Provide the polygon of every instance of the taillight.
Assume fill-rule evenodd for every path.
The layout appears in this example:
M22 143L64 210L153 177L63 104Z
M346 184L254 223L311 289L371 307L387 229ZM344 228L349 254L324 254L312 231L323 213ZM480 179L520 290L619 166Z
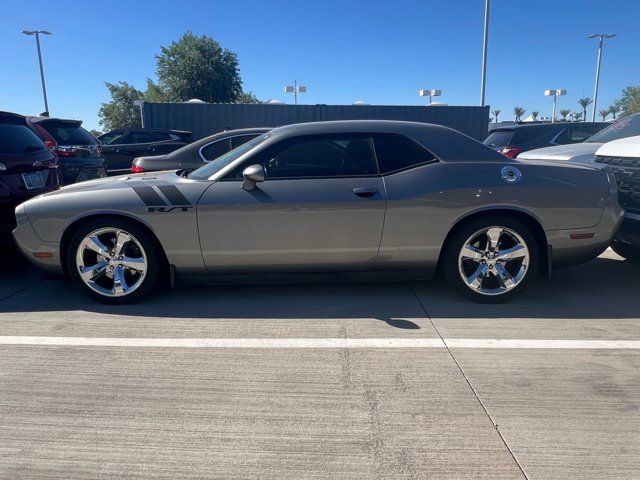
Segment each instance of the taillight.
M131 169L131 173L143 173L145 172L144 168L137 165L132 165Z
M56 149L54 148L58 145L54 138L50 135L46 129L40 125L36 123L37 124L34 124L35 127L42 136L44 140L45 146L51 149Z
M63 147L57 146L59 147L54 148L54 150L58 155L60 157L75 157L79 155L79 149L75 147Z
M517 157L517 155L523 151L523 149L518 147L505 147L499 151L501 153L506 156L513 159Z

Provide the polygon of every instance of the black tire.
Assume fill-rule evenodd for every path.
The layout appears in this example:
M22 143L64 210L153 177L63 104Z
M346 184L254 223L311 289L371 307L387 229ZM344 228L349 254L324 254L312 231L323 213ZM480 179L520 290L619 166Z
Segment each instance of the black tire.
M66 253L66 260L67 270L73 282L87 295L95 301L106 304L125 304L135 302L150 294L159 283L163 274L165 262L155 239L150 235L148 231L135 222L120 218L104 218L90 221L80 227L73 235L69 243L69 247ZM76 254L81 243L87 235L101 228L114 228L133 235L143 248L146 255L147 268L145 277L137 288L130 293L122 296L106 296L91 289L82 279L76 263Z
M528 227L516 220L506 216L492 216L473 220L463 225L455 231L445 247L443 270L444 276L448 283L469 299L482 303L500 303L509 300L523 291L529 283L532 278L538 275L539 255L539 249L534 236ZM473 289L463 280L459 264L459 256L467 241L478 232L491 227L504 227L519 235L528 249L529 259L528 265L523 276L516 286L509 290L498 294L485 294Z
M640 246L634 245L614 239L611 245L612 250L620 256L633 263L640 263Z

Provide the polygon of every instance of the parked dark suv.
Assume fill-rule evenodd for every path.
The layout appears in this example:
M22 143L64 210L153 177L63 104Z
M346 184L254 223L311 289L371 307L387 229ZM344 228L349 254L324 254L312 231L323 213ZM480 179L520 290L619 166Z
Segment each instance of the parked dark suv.
M103 152L107 161L107 170L110 175L129 173L133 159L140 156L161 155L169 153L192 142L191 132L165 129L135 128L113 130L98 137L103 146Z
M46 146L54 150L59 160L59 174L61 184L65 185L106 176L106 164L100 143L97 139L81 126L82 121L45 117L27 117L27 123L43 140Z
M57 157L29 127L24 116L6 112L0 112L0 232L5 233L15 228L14 208L20 203L34 196L57 189L59 185Z
M603 122L557 122L555 123L536 123L511 125L493 129L483 143L510 158L516 158L518 154L530 150L552 146L576 143L582 142L610 124Z

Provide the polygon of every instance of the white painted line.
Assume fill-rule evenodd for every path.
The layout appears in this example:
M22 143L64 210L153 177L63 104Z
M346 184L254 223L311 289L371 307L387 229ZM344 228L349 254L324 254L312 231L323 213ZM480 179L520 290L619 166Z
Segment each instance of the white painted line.
M614 340L538 340L516 339L445 339L447 346L451 348L475 348L498 349L640 349L640 341Z
M610 340L536 340L514 339L448 339L442 340L435 338L360 338L356 339L334 338L275 338L271 339L251 338L201 338L127 338L20 336L0 336L0 345L9 345L103 347L191 348L280 349L322 349L341 348L360 349L417 348L444 348L445 344L451 348L480 349L486 348L493 349L640 349L640 341Z

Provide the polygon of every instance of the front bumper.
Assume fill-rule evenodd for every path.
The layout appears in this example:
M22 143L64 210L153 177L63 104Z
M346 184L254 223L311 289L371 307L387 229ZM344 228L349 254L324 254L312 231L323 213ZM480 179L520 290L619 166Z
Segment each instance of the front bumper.
M56 242L43 242L37 235L27 216L24 205L19 205L15 210L16 227L13 231L13 237L17 246L28 260L38 267L46 271L57 275L63 274L63 270L60 255L59 244Z
M621 226L615 238L618 241L640 247L640 214L634 213L626 213Z

